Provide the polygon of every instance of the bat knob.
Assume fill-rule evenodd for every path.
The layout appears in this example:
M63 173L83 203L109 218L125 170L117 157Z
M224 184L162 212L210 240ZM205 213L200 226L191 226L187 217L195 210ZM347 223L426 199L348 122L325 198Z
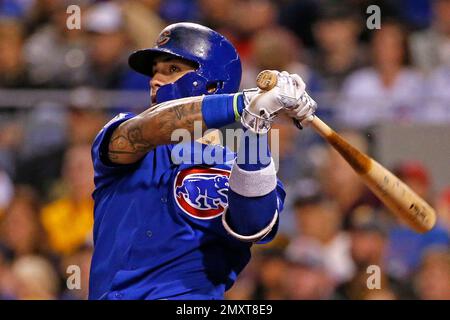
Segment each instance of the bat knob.
M259 73L256 79L256 83L259 89L266 91L268 91L275 87L277 83L278 78L276 73L272 71L268 70L264 70Z

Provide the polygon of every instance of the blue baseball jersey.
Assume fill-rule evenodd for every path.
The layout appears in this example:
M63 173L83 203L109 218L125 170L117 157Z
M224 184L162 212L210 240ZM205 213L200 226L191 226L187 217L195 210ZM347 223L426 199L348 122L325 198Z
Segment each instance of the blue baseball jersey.
M216 146L215 151L220 153L223 164L212 165L188 163L177 164L172 155L176 145L165 145L157 147L136 163L129 165L111 165L107 159L108 143L114 129L123 122L133 117L131 113L124 113L111 120L98 134L93 144L92 155L95 172L94 211L94 252L91 265L89 299L223 299L224 292L232 286L237 276L249 262L251 243L242 242L228 234L222 225L221 216L227 208L228 179L235 154L226 148ZM187 148L194 160L208 146L192 141L192 148ZM281 212L285 195L282 184L277 184L278 212ZM274 237L279 223L270 232L261 242L268 242Z

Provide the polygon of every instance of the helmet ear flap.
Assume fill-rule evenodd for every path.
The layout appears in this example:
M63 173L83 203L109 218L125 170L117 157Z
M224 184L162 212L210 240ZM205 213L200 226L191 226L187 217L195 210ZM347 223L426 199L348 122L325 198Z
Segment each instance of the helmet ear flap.
M209 82L208 83L207 79L195 72L188 72L176 81L172 83L166 84L159 88L156 94L156 102L161 103L167 101L181 98L194 96L198 96L206 94L205 90Z

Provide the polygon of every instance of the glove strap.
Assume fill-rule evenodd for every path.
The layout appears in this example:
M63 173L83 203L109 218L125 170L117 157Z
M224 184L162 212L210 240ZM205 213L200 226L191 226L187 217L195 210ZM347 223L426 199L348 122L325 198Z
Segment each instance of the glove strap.
M255 133L260 134L266 134L270 129L274 120L275 115L266 115L268 114L261 115L257 115L249 111L244 108L240 119L242 124L246 129L250 130ZM260 90L256 88L251 89L243 90L243 101L245 106L249 105L251 100Z
M265 134L270 130L275 117L275 115L270 116L266 118L266 117L256 115L252 113L245 109L244 109L242 114L241 117L241 122L244 127L258 134Z

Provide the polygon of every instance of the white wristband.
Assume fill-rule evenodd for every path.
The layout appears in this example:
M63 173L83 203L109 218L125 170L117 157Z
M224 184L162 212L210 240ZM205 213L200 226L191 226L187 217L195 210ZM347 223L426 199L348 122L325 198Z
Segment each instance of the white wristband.
M235 161L233 165L229 179L229 188L240 195L247 197L254 197L263 196L274 190L277 184L276 169L272 158L269 166L257 171L247 171L240 168Z

